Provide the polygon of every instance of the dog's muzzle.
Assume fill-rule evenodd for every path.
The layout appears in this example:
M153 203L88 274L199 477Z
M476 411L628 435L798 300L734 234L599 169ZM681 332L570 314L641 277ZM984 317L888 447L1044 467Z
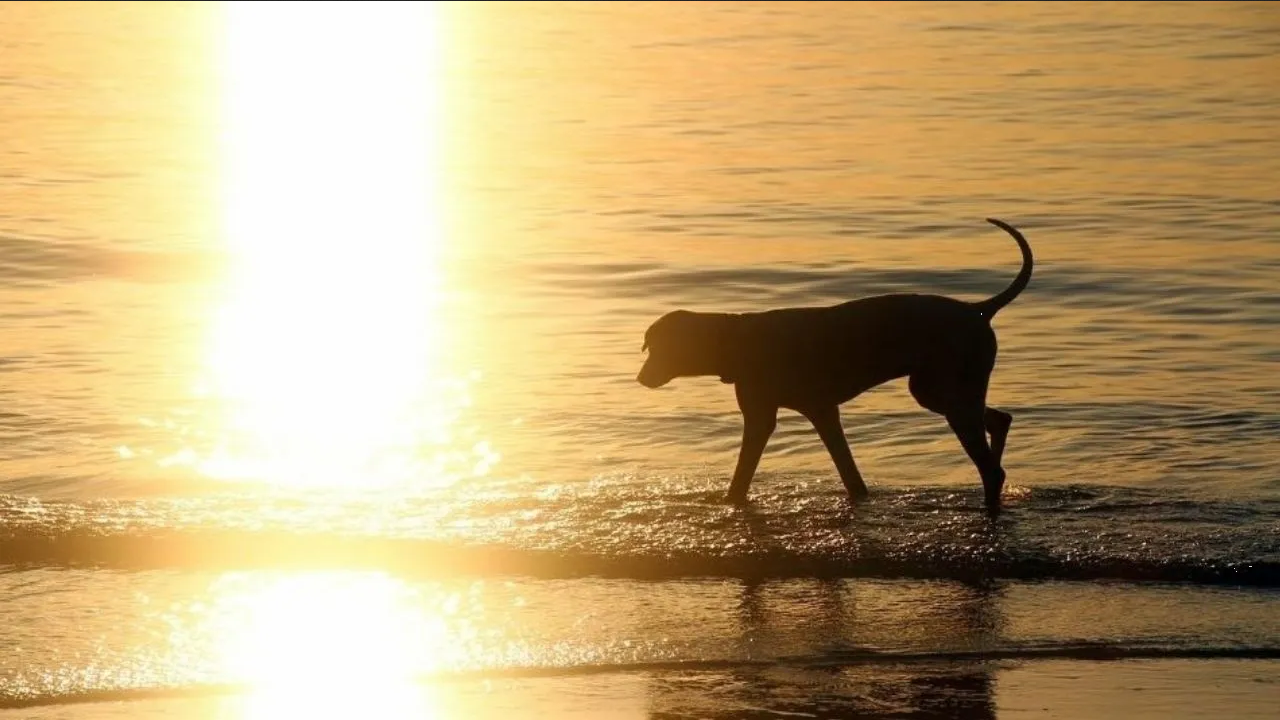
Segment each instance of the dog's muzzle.
M643 386L650 389L655 389L661 387L669 382L673 378L660 376L652 371L647 363L639 372L636 379Z
M637 377L637 381L646 388L655 389L664 385L666 381L661 380L657 378L647 376L642 371Z

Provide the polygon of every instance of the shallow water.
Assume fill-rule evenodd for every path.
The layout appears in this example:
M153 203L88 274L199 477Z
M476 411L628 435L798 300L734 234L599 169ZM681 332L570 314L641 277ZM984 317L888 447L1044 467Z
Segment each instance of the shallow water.
M415 703L487 687L472 703L479 712L493 712L492 684L516 684L515 696L535 694L541 680L605 695L616 711L643 702L653 718L680 711L693 716L738 717L754 700L781 711L944 717L949 706L966 717L991 717L997 704L1018 704L1003 694L1003 677L1024 667L1031 685L1053 679L1036 666L1075 666L1085 673L1100 662L1142 667L1202 665L1205 676L1238 691L1242 711L1275 690L1239 684L1280 660L1280 648L1259 645L1258 638L1279 633L1276 596L1242 589L1200 589L1158 584L1016 583L966 584L947 581L807 580L740 582L705 579L652 583L623 579L524 580L516 577L417 582L381 572L283 572L279 571L102 573L29 571L4 576L8 616L26 621L5 634L12 651L0 669L9 709L185 697L249 703L254 717L273 702L292 712L338 712L328 702L389 717L415 717ZM600 677L605 687L628 675L639 677L638 687L593 689L578 678ZM67 590L67 582L88 579L101 590L91 599ZM75 625L42 638L51 609ZM535 714L556 715L564 697L527 708ZM1051 707L1067 699L1059 688L1041 699ZM1244 661L1259 663L1263 669L1230 670ZM1173 694L1197 694L1205 688L1193 685Z
M0 545L12 621L0 640L10 651L0 697L52 701L105 690L238 683L203 644L180 660L180 629L159 630L145 605L199 619L238 574L346 570L364 603L454 583L540 582L542 639L480 663L485 671L634 662L741 661L733 652L683 652L734 634L706 627L715 609L667 632L637 625L629 639L657 654L615 652L619 625L568 631L587 608L677 604L693 587L731 596L745 587L899 588L925 611L947 612L928 581L962 594L988 583L1033 594L1038 581L1073 581L1100 652L1131 653L1135 638L1111 621L1152 611L1123 605L1150 582L1197 609L1177 616L1223 618L1173 642L1175 659L1231 647L1264 656L1280 647L1280 632L1250 605L1269 606L1280 583L1280 342L1275 323L1280 283L1280 10L1272 3L923 3L457 4L435 15L438 160L427 245L411 250L384 241L421 217L398 213L396 187L422 180L394 155L404 61L367 70L382 50L359 21L291 27L291 41L355 49L311 57L314 82L251 56L246 77L223 70L263 36L237 36L212 4L1 4L0 225ZM747 511L719 503L742 431L730 390L713 378L685 379L655 393L635 383L644 327L669 308L746 311L904 290L987 298L1017 273L1017 247L982 218L1006 218L1026 232L1038 260L1030 288L995 321L1001 347L989 402L1015 415L1005 462L1009 511L992 523L979 510L978 477L942 421L916 406L899 382L845 406L845 428L874 497L850 509L821 444L801 418L784 416L763 460ZM979 661L1048 662L1002 634ZM236 115L234 82L273 81L252 113ZM259 137L252 126L292 102L313 111ZM1049 657L1083 638L1067 621L1047 626ZM819 621L825 599L788 600L797 622ZM350 153L341 132L358 136L385 165ZM378 610L356 603L337 615L352 623ZM240 135L218 135L228 116Z

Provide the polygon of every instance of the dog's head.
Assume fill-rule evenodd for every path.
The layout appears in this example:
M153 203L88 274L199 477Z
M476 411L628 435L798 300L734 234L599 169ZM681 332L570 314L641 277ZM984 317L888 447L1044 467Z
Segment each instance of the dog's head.
M668 313L653 323L645 333L642 351L648 351L649 355L638 374L636 381L650 389L662 387L677 377L721 374L719 346L722 340L720 316L677 310Z

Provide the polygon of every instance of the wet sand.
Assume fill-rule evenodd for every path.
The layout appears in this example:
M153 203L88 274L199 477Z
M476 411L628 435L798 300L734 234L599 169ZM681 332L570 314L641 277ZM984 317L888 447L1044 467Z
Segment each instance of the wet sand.
M470 680L419 685L416 699L401 713L365 715L370 717L488 718L584 718L619 720L696 718L881 717L944 718L1158 718L1162 720L1214 717L1273 718L1280 692L1280 661L1270 660L1173 660L972 662L884 665L800 670L783 666L735 671L618 672L595 675ZM276 717L354 717L379 705L379 698L366 698L363 704L326 703L317 688L312 695L301 694L291 706L284 698L237 694L116 701L16 709L0 713L5 719L93 718L258 718L285 711Z

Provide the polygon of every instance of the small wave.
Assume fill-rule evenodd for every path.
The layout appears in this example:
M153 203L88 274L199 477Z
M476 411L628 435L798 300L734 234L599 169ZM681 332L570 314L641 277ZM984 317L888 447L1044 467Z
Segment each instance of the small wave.
M1035 648L1007 648L964 651L914 652L834 651L818 655L794 656L760 660L745 658L509 667L474 670L443 671L416 678L418 684L461 682L483 680L533 679L632 673L701 673L773 668L814 669L848 667L858 665L896 666L922 664L983 663L1050 660L1114 661L1119 660L1280 660L1280 647L1213 647L1171 648L1092 644ZM204 683L178 686L107 688L57 694L19 694L0 697L0 710L115 702L227 696L250 692L254 687L246 683Z
M140 282L162 282L193 281L217 276L226 260L217 254L195 249L176 251L116 247L85 238L67 239L47 237L0 235L0 278L13 285L38 287L49 284L60 284L79 279L102 276ZM57 312L61 318L69 311L59 306Z
M1280 587L1280 503L1264 498L1212 501L1148 490L1080 485L1013 492L1000 519L988 519L971 494L947 488L882 489L873 501L853 509L826 483L775 483L746 510L722 504L718 490L696 483L660 488L610 485L549 488L535 495L460 490L389 504L370 499L224 497L199 500L74 503L45 503L19 498L0 499L0 555L8 565L126 568L376 568L412 575L517 575L555 578L592 576L647 579L699 577L766 578L892 578L984 580L1110 580Z

